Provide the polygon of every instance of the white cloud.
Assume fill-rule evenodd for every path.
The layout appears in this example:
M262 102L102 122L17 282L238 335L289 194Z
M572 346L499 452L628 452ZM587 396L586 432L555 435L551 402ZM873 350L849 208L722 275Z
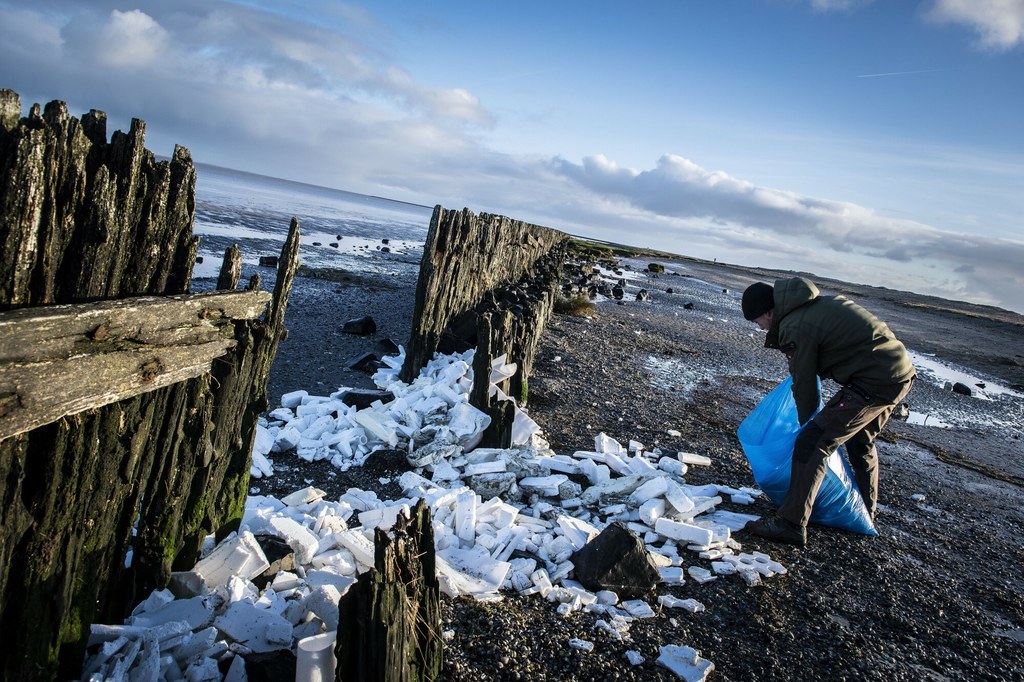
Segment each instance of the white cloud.
M934 0L927 13L929 19L938 23L954 23L967 25L978 33L980 46L988 49L999 50L1010 49L1024 42L1024 0Z
M98 27L91 45L99 62L107 66L141 70L161 58L166 49L169 37L167 31L150 16L138 9L124 12L114 9L106 21Z

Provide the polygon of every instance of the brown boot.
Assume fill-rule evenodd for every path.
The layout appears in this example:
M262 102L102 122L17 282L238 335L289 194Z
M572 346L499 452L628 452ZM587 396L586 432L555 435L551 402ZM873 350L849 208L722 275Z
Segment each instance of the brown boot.
M779 517L767 517L748 523L743 529L757 536L773 541L791 544L802 547L806 545L806 528Z

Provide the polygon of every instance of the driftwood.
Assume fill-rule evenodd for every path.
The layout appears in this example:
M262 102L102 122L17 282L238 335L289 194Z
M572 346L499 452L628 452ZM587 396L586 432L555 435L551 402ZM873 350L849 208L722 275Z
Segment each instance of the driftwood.
M258 414L267 407L266 379L277 348L284 335L284 312L298 261L298 224L294 220L280 261L274 293L263 319L257 319L267 295L256 292L163 300L165 327L138 328L138 301L90 304L72 309L27 308L130 296L173 296L187 293L198 241L193 235L195 173L188 150L177 146L170 162L159 162L143 145L144 123L135 119L128 134L117 132L106 142L105 115L95 111L75 120L62 102L50 102L42 115L37 105L22 119L17 94L0 90L0 309L4 309L3 367L12 371L0 400L12 416L29 412L24 387L49 381L54 396L73 383L91 381L94 364L143 352L122 364L130 370L126 384L157 384L179 364L161 346L200 348L213 359L194 377L96 408L88 407L31 430L0 438L0 625L6 639L0 650L0 679L77 679L91 622L120 622L130 608L153 589L166 586L171 570L192 568L204 536L237 527L247 495L251 449ZM32 349L32 325L17 324L30 318L54 332ZM33 364L53 368L36 375L11 377ZM125 386L97 387L96 394L122 395ZM68 412L80 408L69 395ZM13 329L19 340L6 340Z
M337 660L336 675L337 682L408 682L435 680L440 674L442 662L442 646L440 632L440 594L435 565L434 541L429 508L421 499L412 512L412 519L400 516L390 535L379 529L375 531L375 567L360 576L342 598L339 607L340 622L335 652Z

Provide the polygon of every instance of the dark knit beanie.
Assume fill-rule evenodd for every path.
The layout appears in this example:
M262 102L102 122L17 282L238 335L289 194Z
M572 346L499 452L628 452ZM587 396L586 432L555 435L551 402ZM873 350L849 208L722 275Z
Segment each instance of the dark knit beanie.
M742 296L741 306L744 317L747 321L752 321L774 308L774 298L772 286L762 282L758 282L747 287Z

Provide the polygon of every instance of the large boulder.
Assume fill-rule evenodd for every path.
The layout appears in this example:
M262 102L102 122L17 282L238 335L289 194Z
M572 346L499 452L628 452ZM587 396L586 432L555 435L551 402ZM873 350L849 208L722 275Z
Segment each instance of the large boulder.
M587 588L594 591L611 590L624 599L638 598L652 591L661 577L642 540L621 522L616 521L605 528L601 533L573 555L571 560L575 567L575 578Z

